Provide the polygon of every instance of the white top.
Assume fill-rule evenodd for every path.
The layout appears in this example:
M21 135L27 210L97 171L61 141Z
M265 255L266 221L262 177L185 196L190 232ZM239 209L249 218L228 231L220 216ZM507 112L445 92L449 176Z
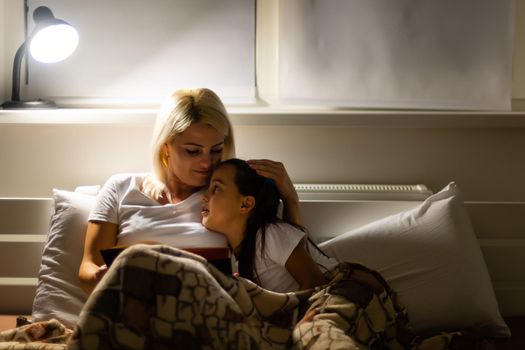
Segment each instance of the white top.
M300 243L307 244L307 249L310 253L313 259L319 266L322 272L332 269L338 264L337 260L328 257L323 254L305 238L306 234L302 231L291 225L286 223L278 223L276 224L268 225L265 231L265 245L263 255L261 255L261 231L258 232L256 247L256 258L254 264L260 283L263 288L277 292L284 292L297 291L300 286L286 269L285 265L291 253Z
M180 203L160 205L156 200L152 199L139 190L147 174L119 174L111 177L101 189L94 207L88 219L90 221L100 221L118 224L117 245L129 245L146 241L154 241L179 248L200 247L227 247L227 241L225 237L217 233L207 230L201 223L202 192L195 193Z

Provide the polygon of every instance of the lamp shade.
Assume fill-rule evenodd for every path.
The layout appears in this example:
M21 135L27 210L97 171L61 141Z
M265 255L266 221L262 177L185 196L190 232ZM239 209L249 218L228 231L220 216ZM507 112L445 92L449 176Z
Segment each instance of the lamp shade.
M68 23L62 20L56 19L49 8L44 6L41 6L35 9L33 16L36 25L30 38L29 49L31 56L36 60L43 63L53 63L61 61L70 56L75 50L78 45L79 37L77 30Z

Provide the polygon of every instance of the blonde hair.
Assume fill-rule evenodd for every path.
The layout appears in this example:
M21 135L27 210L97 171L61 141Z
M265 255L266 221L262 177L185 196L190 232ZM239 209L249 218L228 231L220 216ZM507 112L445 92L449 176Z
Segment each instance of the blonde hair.
M207 123L225 136L222 160L234 157L235 153L233 130L225 107L219 97L212 90L204 88L178 90L171 94L163 103L157 115L151 143L153 179L143 182L142 191L157 200L165 189L168 175L168 170L163 161L163 145L171 142L191 125L197 122Z

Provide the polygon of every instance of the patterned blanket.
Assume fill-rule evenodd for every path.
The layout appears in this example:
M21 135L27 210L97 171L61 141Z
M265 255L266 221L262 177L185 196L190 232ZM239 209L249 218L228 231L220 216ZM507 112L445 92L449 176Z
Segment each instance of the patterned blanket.
M0 349L198 349L437 349L492 349L490 343L473 339L462 333L445 333L425 338L417 337L410 329L404 309L398 304L395 294L386 282L378 273L358 264L342 263L330 273L328 284L311 290L285 294L266 291L248 280L224 275L200 256L165 246L136 245L126 250L116 260L88 300L81 313L76 330L69 330L55 320L36 323L0 333Z

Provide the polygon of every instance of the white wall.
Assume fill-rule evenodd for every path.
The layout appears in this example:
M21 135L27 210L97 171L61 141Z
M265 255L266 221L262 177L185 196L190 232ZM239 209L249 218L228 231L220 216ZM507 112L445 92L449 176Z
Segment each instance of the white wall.
M458 182L469 200L514 201L525 201L525 161L525 128L386 128L381 126L372 128L341 127L321 124L315 126L273 125L235 125L238 154L241 158L266 157L284 161L295 182L310 183L423 183L437 191L452 179ZM104 125L74 124L70 125L0 124L0 159L1 169L0 196L49 196L53 187L71 189L77 185L101 184L111 173L129 171L147 171L149 167L149 141L152 124L146 123L120 123Z
M513 63L513 84L512 89L513 93L512 95L514 99L525 99L525 0L515 0L515 11L516 15L515 20L515 31Z
M4 65L5 55L0 54L0 98L3 102L5 94L5 87L6 81ZM6 32L4 28L1 28L0 37L0 52L5 54L5 42ZM5 17L5 5L4 1L0 1L0 18L2 18L2 24Z
M2 71L0 74L1 79L0 85L3 90L3 94L1 100L10 100L11 96L12 65L16 51L23 41L24 36L23 19L23 1L18 1L0 0L0 15L2 16L0 22L0 30L2 34L0 37L0 46L3 50L0 53L0 67ZM25 84L21 84L21 92L23 92Z

